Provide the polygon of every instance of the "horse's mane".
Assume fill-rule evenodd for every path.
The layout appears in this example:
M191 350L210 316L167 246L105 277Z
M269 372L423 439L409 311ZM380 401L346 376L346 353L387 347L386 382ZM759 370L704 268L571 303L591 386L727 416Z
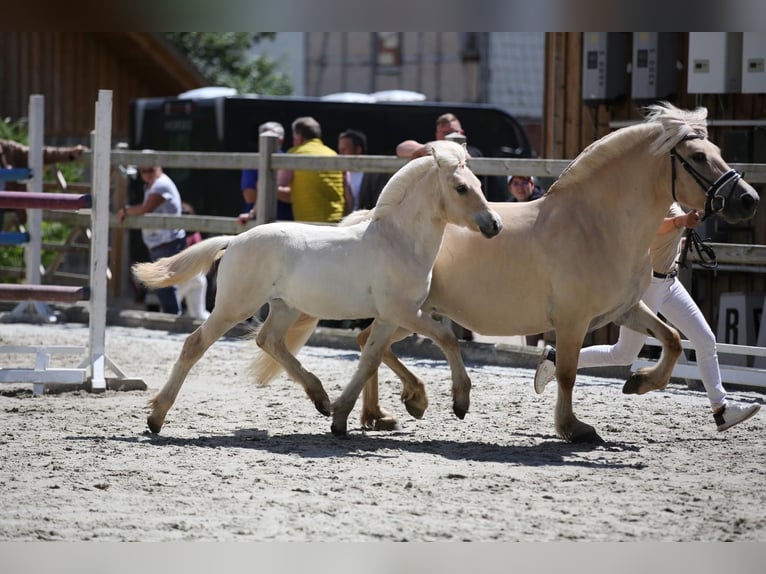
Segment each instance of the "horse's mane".
M626 127L606 135L588 146L569 164L548 191L552 192L556 190L558 182L563 180L569 183L573 183L585 177L591 177L594 172L639 143L643 143L647 137L652 137L649 146L649 152L654 155L660 155L668 152L676 145L688 136L707 137L707 108L699 107L693 110L685 110L678 108L667 102L660 102L646 107L645 121L640 124Z
M429 155L414 159L403 166L391 177L382 190L375 207L373 218L376 219L383 216L392 208L400 204L407 192L429 171L443 168L456 169L466 162L466 151L462 146L454 142L440 140L431 142L425 145Z

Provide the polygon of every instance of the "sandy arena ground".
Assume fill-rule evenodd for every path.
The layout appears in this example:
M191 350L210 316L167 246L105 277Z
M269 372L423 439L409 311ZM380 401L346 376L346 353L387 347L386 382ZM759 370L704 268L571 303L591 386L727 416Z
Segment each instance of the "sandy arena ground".
M69 392L33 397L30 385L0 384L0 541L174 541L766 541L766 412L722 434L716 431L705 395L678 385L639 397L622 395L620 380L583 376L578 379L574 406L579 417L595 426L607 443L597 446L565 444L553 434L554 385L539 397L532 390L532 370L470 364L473 385L471 410L462 422L452 414L448 370L444 362L412 358L405 360L428 384L430 406L423 421L411 419L398 399L399 386L390 370L382 369L381 401L402 420L401 432L363 432L358 425L358 407L352 414L348 438L332 437L329 420L318 413L297 384L282 377L265 389L247 381L245 373L252 342L227 338L216 343L191 372L159 436L146 430L147 401L162 385L186 335L138 328L108 327L107 355L129 375L146 380L148 391ZM88 329L80 324L37 326L0 324L0 345L86 345ZM322 379L331 397L337 396L355 368L358 352L307 346L298 358ZM30 356L0 355L0 367L32 366ZM732 400L764 403L764 395L753 392L731 392ZM75 366L79 359L55 356L53 366Z

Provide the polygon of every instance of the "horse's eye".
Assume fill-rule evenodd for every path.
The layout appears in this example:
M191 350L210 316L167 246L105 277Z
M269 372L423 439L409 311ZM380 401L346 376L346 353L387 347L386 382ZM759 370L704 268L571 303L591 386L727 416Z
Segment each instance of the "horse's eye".
M692 154L692 159L697 162L704 163L706 160L706 154L702 152L696 152Z
M468 192L468 188L465 184L461 184L456 187L457 194L463 195L467 193Z

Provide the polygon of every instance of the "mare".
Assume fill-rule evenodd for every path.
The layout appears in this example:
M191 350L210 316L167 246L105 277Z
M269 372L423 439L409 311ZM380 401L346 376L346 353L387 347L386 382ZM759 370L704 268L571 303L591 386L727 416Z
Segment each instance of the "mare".
M150 402L152 410L147 420L150 431L158 433L188 373L204 352L233 326L256 313L263 304L269 302L269 314L255 336L257 344L302 385L320 413L329 416L333 407L318 377L307 371L286 347L283 334L302 312L331 319L378 318L351 382L360 388L377 370L388 341L399 326L441 338L443 330L419 310L429 290L432 267L448 222L492 238L502 229L499 217L487 204L478 179L467 166L465 148L453 142L433 142L430 155L407 164L397 171L382 191L372 217L351 226L326 226L292 222L277 222L255 227L239 235L211 237L168 258L132 266L135 276L151 289L177 284L208 270L219 257L215 305L209 317L187 339L165 385ZM453 366L458 389L468 381L458 349L444 349ZM350 412L358 394L346 401Z
M587 332L612 322L652 335L664 344L659 363L631 374L622 391L639 394L666 387L681 348L678 332L663 322L639 300L651 278L648 248L672 201L735 222L753 217L760 197L721 157L720 149L707 139L707 109L683 110L664 102L649 107L644 122L617 130L597 140L576 157L541 199L524 203L491 203L503 220L503 232L485 247L461 230L448 226L433 269L431 289L423 307L424 312L446 315L472 331L493 336L523 335L556 330L556 374L558 385L554 422L557 435L570 442L602 442L595 428L575 417L572 401L579 352ZM389 349L382 359L403 381L402 399L409 413L419 419L427 405L424 383L402 365ZM395 422L378 404L377 375L365 387L362 425L386 428ZM288 332L288 341L305 342L316 325L316 319L302 316ZM456 343L454 335L448 332L448 340L434 340L442 349ZM452 402L456 416L464 418L466 404ZM269 359L262 355L256 357L257 368L264 370ZM404 328L394 335L392 342L410 334ZM453 398L469 392L453 388Z

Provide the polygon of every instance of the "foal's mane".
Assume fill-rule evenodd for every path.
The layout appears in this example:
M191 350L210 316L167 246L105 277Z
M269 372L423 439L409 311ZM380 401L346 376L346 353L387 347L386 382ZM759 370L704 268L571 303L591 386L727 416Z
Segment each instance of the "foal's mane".
M601 168L639 144L646 145L648 140L648 151L654 155L660 155L668 152L676 145L688 136L707 138L707 108L699 107L693 110L683 110L667 102L661 102L646 107L645 121L640 124L626 127L606 135L585 148L565 169L549 191L553 193L558 187L557 183L561 181L569 184L576 183L587 177L591 177Z
M441 169L447 169L454 170L465 164L466 156L465 149L458 144L448 141L434 141L427 144L429 155L414 159L407 163L392 176L382 190L375 207L373 218L377 219L384 216L401 203L407 193L424 177L431 171L435 173Z

